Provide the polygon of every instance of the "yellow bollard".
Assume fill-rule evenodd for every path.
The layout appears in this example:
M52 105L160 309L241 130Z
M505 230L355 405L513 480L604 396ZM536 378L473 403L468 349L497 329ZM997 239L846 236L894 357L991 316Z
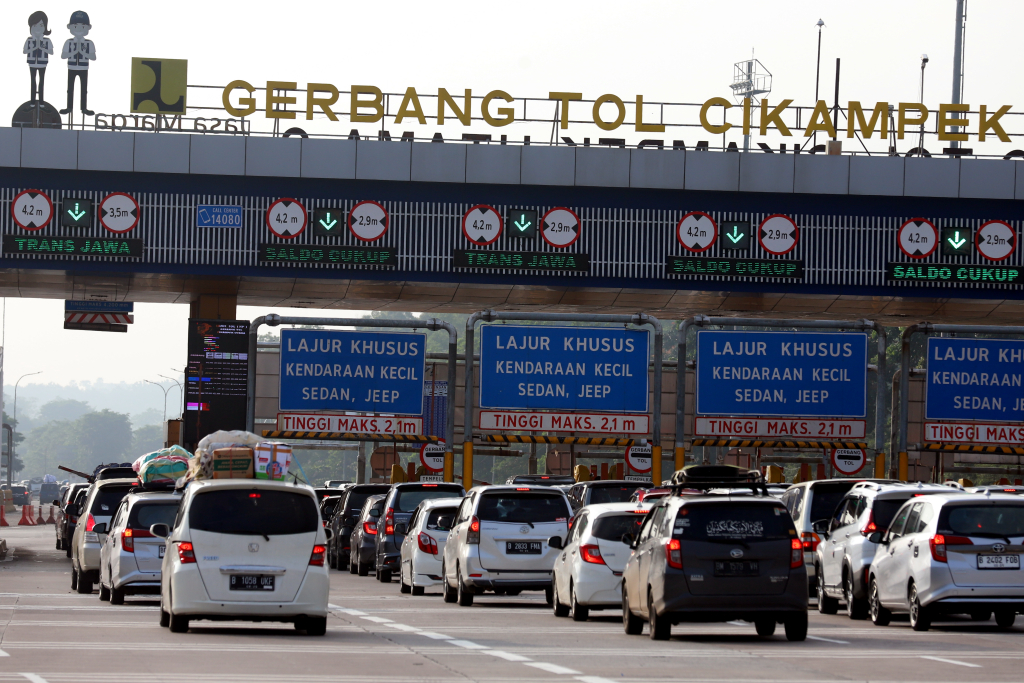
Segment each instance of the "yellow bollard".
M898 469L898 479L903 482L908 482L909 470L908 452L899 452Z
M675 448L675 461L674 466L676 471L682 470L685 466L685 447L680 446Z
M660 486L662 482L662 450L660 445L654 445L652 448L652 482L653 486Z
M463 449L463 486L466 491L473 487L473 442L464 442Z
M450 451L446 451L444 458L443 475L443 481L449 483L454 483L454 453Z
M886 468L885 455L883 451L875 454L875 471L874 475L876 479L888 479Z

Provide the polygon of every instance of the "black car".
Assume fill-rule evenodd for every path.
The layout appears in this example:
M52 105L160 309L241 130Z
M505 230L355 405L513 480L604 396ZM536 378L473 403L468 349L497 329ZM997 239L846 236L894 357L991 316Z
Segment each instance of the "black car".
M375 540L382 521L382 517L385 495L372 495L367 498L361 510L355 527L350 538L349 567L350 573L367 576L370 568L374 568L375 558Z
M627 502L631 501L633 495L638 489L637 483L624 480L598 480L594 481L579 482L570 489L567 496L574 511L591 504Z
M28 487L20 485L12 485L11 489L13 497L13 504L21 506L30 505L31 495Z
M55 529L56 533L56 549L65 550L69 558L71 553L70 543L77 523L77 506L80 496L84 499L85 493L90 485L86 483L77 483L69 486L64 489L59 499L55 499L54 503L58 506Z
M762 486L755 495L704 494L672 495L655 503L635 539L629 538L632 554L624 569L622 587L623 623L627 635L641 634L644 619L648 620L651 639L669 639L672 625L684 622L723 622L737 620L753 622L759 636L774 635L777 623L783 623L788 640L801 641L806 638L808 619L808 590L802 543L790 516L781 501L768 495Z
M550 475L528 474L526 475L515 475L510 477L505 481L506 485L556 486L573 485L577 482L574 477L570 475Z
M401 560L401 547L405 537L401 529L396 529L396 524L406 524L417 507L423 500L441 498L460 498L466 495L462 485L451 483L403 483L393 485L385 500L383 523L378 525L378 533L376 538L375 557L376 576L379 581L386 583L391 581L392 573L399 571Z
M358 523L359 516L363 506L369 496L386 494L392 487L388 484L360 484L349 487L344 493L328 523L328 527L332 530L332 535L328 542L328 556L329 566L336 569L343 569L349 567L349 557L351 537Z
M341 500L341 495L327 496L320 501L319 508L323 526L326 528L329 524L329 520L333 515Z

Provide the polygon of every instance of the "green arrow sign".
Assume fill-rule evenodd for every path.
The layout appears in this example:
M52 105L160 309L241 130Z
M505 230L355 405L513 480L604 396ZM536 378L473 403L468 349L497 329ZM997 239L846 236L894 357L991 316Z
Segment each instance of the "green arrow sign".
M946 226L941 229L941 249L942 255L950 256L959 255L969 255L972 249L973 237L973 232L971 228L962 226Z
M514 222L515 227L522 231L527 230L532 225L532 221L529 221L525 215L521 215L519 219Z
M327 212L324 218L321 218L319 222L327 231L331 229L338 223L337 219L332 219L330 212Z
M76 202L73 210L68 208L68 214L72 216L76 221L80 220L87 212L80 210L78 201Z
M956 230L954 238L947 238L948 242L956 249L958 249L964 245L968 241L960 236L960 232Z
M740 233L738 227L734 225L732 234L725 234L734 244L740 241L745 235L745 233Z

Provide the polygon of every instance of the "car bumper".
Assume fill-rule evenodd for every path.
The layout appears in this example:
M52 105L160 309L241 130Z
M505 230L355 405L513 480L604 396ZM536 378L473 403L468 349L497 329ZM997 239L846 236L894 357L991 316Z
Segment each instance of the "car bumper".
M159 593L161 578L161 572L143 572L136 570L119 575L112 580L113 586L128 593ZM144 588L152 590L142 590Z
M946 585L921 595L921 604L927 606L940 603L951 605L958 604L963 604L967 605L984 602L994 602L1024 605L1024 588L1016 586L986 587L988 586L963 587L952 585Z
M517 590L545 590L551 587L551 572L546 571L530 572L485 572L477 577L464 577L463 582L469 587L480 590L508 589Z
M101 545L92 543L84 543L78 557L79 569L84 572L88 572L93 571L98 572L101 562L100 551Z
M791 573L785 589L777 594L729 595L725 594L703 595L690 594L683 574L666 576L659 593L655 592L655 607L659 614L667 614L674 621L726 621L734 619L750 620L756 616L771 613L779 614L806 611L808 607L807 575L800 571Z
M171 600L170 610L175 614L214 620L292 621L299 616L326 617L328 612L329 577L326 571L307 571L302 583L293 600L287 602L225 601L215 601L209 600L200 574L191 568L176 572L170 578Z
M400 554L386 554L382 556L378 555L376 558L379 568L398 571L400 564Z
M577 576L573 578L573 588L575 592L577 601L584 606L593 607L604 605L615 606L621 606L621 576L617 576L605 565L586 565L580 568Z

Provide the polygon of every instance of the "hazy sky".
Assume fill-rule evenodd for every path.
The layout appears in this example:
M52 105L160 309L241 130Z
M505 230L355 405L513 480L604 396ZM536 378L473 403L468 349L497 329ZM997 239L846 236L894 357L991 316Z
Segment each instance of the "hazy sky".
M0 65L0 111L10 113L29 96L29 73L22 51L30 12L41 9L49 14L55 51L46 78L47 101L63 107L67 71L59 55L71 11L82 9L90 14L98 57L90 69L90 108L106 113L128 113L131 57L188 58L190 83L222 86L237 78L259 85L269 80L332 83L344 90L352 84L373 84L393 93L415 85L421 93L472 88L477 95L499 87L514 96L546 97L549 91L577 91L589 98L612 92L628 102L641 93L647 101L700 102L714 96L728 96L734 63L749 56L752 49L774 76L773 101L791 97L798 104L813 104L818 18L824 19L821 96L831 102L836 57L843 58L840 100L917 102L921 52L930 55L924 100L931 106L950 101L955 1L947 0L861 0L854 2L783 0L580 2L523 0L513 3L443 2L338 3L309 1L228 3L190 1L148 3L8 0L0 8L0 45L6 45ZM9 386L24 372L45 371L23 382L137 381L184 366L186 306L137 304L136 323L128 334L63 331L62 302L7 299L5 378ZM1019 27L1024 24L1024 3L1019 0L968 0L965 102L993 107L1020 102L1024 82L1008 76L1022 60ZM344 118L327 129L344 134L353 126ZM514 125L500 131L519 138L526 128ZM454 137L468 129L448 124L443 132ZM569 133L579 138L599 132L585 127ZM240 317L251 317L268 311L240 309ZM427 126L416 133L431 134L437 126ZM392 131L414 128L403 123Z

